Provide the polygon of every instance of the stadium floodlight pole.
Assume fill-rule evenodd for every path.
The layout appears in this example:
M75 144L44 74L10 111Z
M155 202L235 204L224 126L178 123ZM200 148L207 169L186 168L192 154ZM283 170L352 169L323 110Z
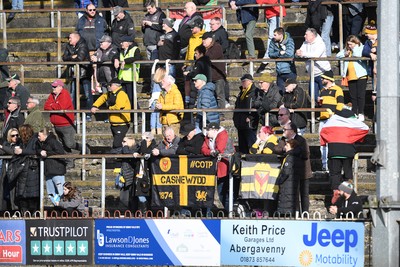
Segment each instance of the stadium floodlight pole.
M377 174L377 195L375 206L372 210L372 217L374 225L372 233L373 247L373 266L399 266L399 226L398 221L400 217L400 205L399 152L400 138L399 134L400 126L399 120L400 106L399 102L400 90L400 68L399 64L400 60L400 21L399 17L400 9L400 5L399 1L378 1L378 59L377 76L378 74L377 123L377 146L376 153L373 157L374 162L379 163Z

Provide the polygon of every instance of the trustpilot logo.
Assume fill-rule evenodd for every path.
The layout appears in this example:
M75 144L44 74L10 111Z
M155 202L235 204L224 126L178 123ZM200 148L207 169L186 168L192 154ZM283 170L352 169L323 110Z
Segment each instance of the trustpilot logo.
M103 241L105 241L104 234L101 233L100 230L97 230L96 237L98 244L101 247L103 247L105 242Z

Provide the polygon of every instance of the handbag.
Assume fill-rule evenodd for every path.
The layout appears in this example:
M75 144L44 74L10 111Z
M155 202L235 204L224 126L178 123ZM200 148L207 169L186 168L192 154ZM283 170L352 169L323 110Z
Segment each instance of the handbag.
M342 77L341 84L343 86L348 87L348 81L347 77Z

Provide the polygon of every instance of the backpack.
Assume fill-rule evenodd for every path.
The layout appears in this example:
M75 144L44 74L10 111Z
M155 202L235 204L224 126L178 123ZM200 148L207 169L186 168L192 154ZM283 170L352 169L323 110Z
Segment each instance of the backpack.
M224 55L225 59L240 59L241 57L241 52L240 48L236 43L232 42L230 42L228 48L226 50Z

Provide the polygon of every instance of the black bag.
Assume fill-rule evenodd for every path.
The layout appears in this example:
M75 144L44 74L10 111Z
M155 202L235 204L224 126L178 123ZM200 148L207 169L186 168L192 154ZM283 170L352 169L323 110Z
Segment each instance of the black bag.
M12 158L9 163L8 166L6 173L7 175L8 183L11 184L17 181L18 176L23 172L26 166L25 157L15 157L17 158Z
M239 47L236 43L232 42L230 42L228 48L226 49L224 57L227 59L240 59L241 57L241 51Z

